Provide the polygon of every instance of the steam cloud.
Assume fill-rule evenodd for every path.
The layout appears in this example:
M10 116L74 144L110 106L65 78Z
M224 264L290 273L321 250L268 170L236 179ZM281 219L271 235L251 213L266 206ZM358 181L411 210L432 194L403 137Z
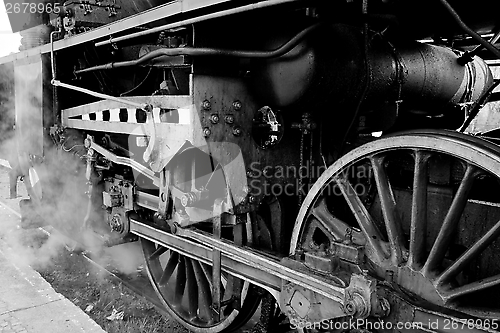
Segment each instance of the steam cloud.
M38 208L38 212L45 222L53 226L65 236L75 240L86 250L91 252L93 259L103 265L110 264L123 273L130 274L136 273L143 260L139 244L125 244L107 249L95 236L93 231L82 227L86 216L95 223L91 226L109 230L106 220L105 211L97 205L95 211L87 212L89 198L87 193L90 189L85 176L85 158L86 150L83 144L84 136L76 130L68 130L72 133L66 139L61 150L42 146L42 140L15 140L13 128L15 118L18 133L29 134L40 133L42 124L41 113L42 98L37 84L40 80L35 71L28 67L22 70L16 70L16 79L23 87L24 95L14 95L13 70L0 66L0 100L2 104L0 128L0 157L8 159L14 165L18 155L17 151L40 151L45 157L42 163L38 163L36 180L27 170L23 170L26 177L34 183L39 180L43 193L43 200ZM227 142L215 142L203 147L198 147L197 151L203 155L182 154L176 159L177 167L185 169L187 178L175 185L188 191L193 181L198 186L210 188L210 193L222 194L229 186L235 204L239 204L247 196L248 188L245 166L239 145ZM64 239L53 235L41 246L37 244L26 244L26 239L17 236L8 238L17 243L10 245L23 257L25 262L49 265L53 257L63 249ZM203 170L192 180L189 172L192 158L197 158L197 168ZM206 202L206 218L211 217L212 209L210 202ZM135 147L135 136L131 135L129 139L129 147ZM210 161L207 154L209 150L215 161ZM134 152L137 159L142 157L142 152ZM202 124L197 124L200 131ZM14 109L14 104L17 109L17 115ZM140 177L139 173L133 176ZM217 170L212 172L214 166Z
M142 254L138 243L119 245L113 248L107 248L97 241L92 231L82 228L84 219L87 213L88 197L85 192L89 190L85 177L85 162L77 152L83 148L83 140L69 143L69 151L44 148L45 159L37 171L42 184L43 192L43 202L38 211L45 222L55 227L61 233L53 232L48 238L40 237L40 233L30 229L22 230L15 224L8 225L4 220L0 237L13 251L15 259L18 263L30 265L34 267L46 267L53 263L53 259L65 249L68 238L75 240L87 251L91 251L93 259L103 265L111 265L120 272L127 274L137 273L137 269L143 262ZM0 65L0 158L8 160L11 165L16 166L19 144L23 148L29 148L30 143L40 145L40 142L32 143L24 140L16 141L14 127L16 121L14 85L12 68ZM41 97L34 94L24 99L22 114L35 119L40 113ZM36 133L41 131L41 124L36 121L23 121L23 133ZM105 224L105 218L103 212L92 212L97 217L101 217L100 223ZM25 177L29 177L27 170L23 171ZM23 84L30 85L29 81Z

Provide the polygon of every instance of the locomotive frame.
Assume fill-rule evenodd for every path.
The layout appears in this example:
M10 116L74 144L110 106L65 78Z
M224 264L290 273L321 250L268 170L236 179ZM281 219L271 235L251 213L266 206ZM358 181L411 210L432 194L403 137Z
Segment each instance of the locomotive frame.
M407 10L422 12L421 6L401 1L351 0L334 2L289 0L239 1L178 0L163 4L154 0L142 5L151 8L128 17L129 6L97 1L75 5L71 0L43 23L55 30L35 32L35 47L26 31L24 51L0 59L0 65L14 90L18 160L31 201L41 216L80 241L110 246L140 240L151 282L169 314L194 332L232 332L246 323L259 305L263 292L272 295L291 326L305 332L334 331L346 323L349 330L442 332L449 329L488 332L499 331L500 305L496 299L484 299L488 292L500 290L499 221L500 151L496 132L474 135L462 133L487 103L493 103L498 83L490 70L499 55L495 17L467 12L457 3L458 12L445 0L425 2L423 11L446 14L449 20L416 27ZM395 327L402 322L421 323L410 327ZM101 8L107 8L109 14L95 13ZM330 45L338 46L339 52L331 52ZM381 139L371 133L385 132ZM62 210L74 217L71 223Z

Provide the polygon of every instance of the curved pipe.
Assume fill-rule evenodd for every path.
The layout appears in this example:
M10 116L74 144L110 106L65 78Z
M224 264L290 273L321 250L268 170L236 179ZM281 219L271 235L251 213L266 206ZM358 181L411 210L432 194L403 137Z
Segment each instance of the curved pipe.
M318 28L322 23L317 23L303 30L283 45L272 51L254 51L232 50L209 48L194 48L190 47L172 48L159 49L151 52L135 60L110 63L96 66L76 71L75 74L79 74L99 70L105 70L123 67L136 66L162 56L177 56L181 55L194 56L219 56L230 57L266 59L278 57L285 54L291 50L310 33Z
M437 0L444 6L454 19L462 30L468 34L476 41L489 51L493 53L497 58L500 58L500 50L490 43L484 39L477 33L466 25L461 19L457 12L451 6L446 0Z
M80 87L64 83L57 80L51 80L51 84L56 87L61 87L87 94L95 97L114 101L135 107L135 108L143 110L147 112L152 108L146 104L142 104L131 101L124 98L119 98L117 97L96 92Z

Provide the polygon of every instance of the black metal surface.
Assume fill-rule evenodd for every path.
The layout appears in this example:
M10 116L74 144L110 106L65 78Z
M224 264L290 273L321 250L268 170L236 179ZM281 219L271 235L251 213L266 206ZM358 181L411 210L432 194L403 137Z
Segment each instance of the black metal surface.
M315 182L319 175L296 176L277 173L285 167L311 170L350 158L349 146L359 133L428 127L410 119L423 119L437 128L452 128L447 119L458 121L470 114L467 124L477 115L473 104L482 105L492 83L490 67L479 59L459 55L462 48L451 43L464 39L462 31L472 36L472 40L499 57L500 52L484 40L484 33L497 33L489 23L495 2L479 0L471 10L456 0L439 0L351 1L326 5L310 2L306 12L301 1L289 0L294 13L283 6L259 14L255 11L192 25L185 32L166 30L163 37L152 35L160 31L146 28L151 21L164 29L166 23L182 25L183 18L189 18L190 5L201 6L200 0L183 0L183 17L174 9L161 18L144 12L139 44L97 48L71 44L71 51L51 52L52 63L58 62L58 75L33 86L51 89L52 85L67 89L67 94L54 94L64 113L73 108L72 119L60 125L93 132L87 162L89 184L98 169L105 176L120 177L142 188L152 184L142 184L136 179L147 175L154 183L149 192L136 192L140 209L131 205L118 211L118 201L109 200L112 216L121 212L124 218L114 220L113 227L130 218L131 231L145 243L146 273L130 278L94 261L91 255L84 255L89 262L182 323L200 333L211 333L226 329L219 311L232 297L220 302L221 270L280 293L286 280L342 303L345 299L331 276L311 275L307 263L321 272L341 271L352 277L352 271L332 266L337 262L320 256L313 247L329 247L328 234L315 224L303 239L304 263L280 259L287 256L290 238L298 237L298 229L284 220L294 220L303 198L302 188ZM381 208L380 217L386 226L382 233L373 221L364 198L359 197L349 179L336 179L330 187L340 189L343 199L332 202L342 219L342 205L360 213L331 231L334 240L343 239L349 244L353 238L349 225L360 226L366 236L366 256L379 266L369 273L383 279L389 267L401 286L435 303L448 306L449 301L481 289L479 284L469 284L445 298L429 276L455 257L445 253L453 233L460 223L459 215L467 204L467 193L473 190L470 180L477 161L461 156L469 165L451 206L422 272L426 279L414 280L412 273L424 258L427 222L421 227L433 205L427 205L427 178L435 191L428 195L444 207L453 185L449 163L434 156L427 175L427 154L440 149L426 146L415 154L413 180L384 171L387 160L399 168L402 156L371 155L361 166L374 172L374 178L354 177L376 187L379 202L370 203L370 209ZM199 127L184 126L191 134L177 133L174 139L161 137L168 148L162 150L155 140L139 143L129 139L132 130L122 124L110 124L110 110L92 103L96 97L114 102L113 107L121 112L124 105L139 108L150 125L154 108L115 96L132 94L168 100L175 96L195 106L189 120L199 120ZM225 190L231 189L230 213L249 219L252 244L231 243L220 237L223 222L202 211L212 212L214 198L226 198ZM435 146L448 145L444 155L477 143L473 139L431 132L413 134L417 139L438 141ZM86 24L106 24L118 17L103 18L86 3L74 8L73 19L84 28L97 28ZM406 239L395 212L403 207L412 207L408 227L410 236L408 268L401 268L406 259L400 239ZM178 154L173 164L156 157L178 151L168 146L180 138L199 148L207 142L208 151L192 149ZM193 57L184 71L169 72L158 60L181 54ZM466 248L483 222L472 213L464 218L468 227L459 244ZM408 183L414 198L403 203L394 200L390 180ZM337 246L332 257L360 265L358 249ZM195 200L200 182L194 180L224 170L218 187L211 175L203 188L210 200ZM272 105L284 120L270 119L262 125L254 115L266 105ZM292 38L278 29L289 19L309 27ZM438 282L446 282L470 261L471 255L450 266ZM183 227L201 221L212 222L213 234L187 228L176 230L175 220ZM315 51L304 56L306 66L297 66L292 51L303 45ZM267 297L262 309L261 324L267 327L275 305ZM100 212L101 188L92 187L92 204L87 212ZM326 195L304 220L327 214ZM143 135L159 139L158 133L168 127L157 120ZM325 125L326 130L296 126L305 118ZM119 135L116 151L110 144L98 145L110 132ZM498 265L494 255L487 255L484 272L492 272ZM500 224L496 224L492 231L477 242L489 243L499 234ZM164 269L160 266L161 245L172 252ZM199 19L221 0L205 0L206 12L193 11ZM16 73L35 71L35 65L16 63ZM479 143L473 152L496 153L488 143ZM176 268L173 291L161 291ZM294 191L278 194L265 190L275 185ZM16 109L30 90L16 91ZM154 174L166 167L172 172L173 187L169 187L170 173L164 172L159 180ZM256 139L254 128L268 128L263 140ZM131 36L130 25L121 23L115 29ZM196 171L202 161L208 161L208 172ZM495 275L484 283L498 286L500 280ZM93 34L86 41L95 42L107 34ZM284 204L265 207L274 196ZM73 75L91 72L75 84ZM55 125L43 112L43 126ZM495 174L500 158L487 166ZM211 263L213 278L202 277ZM447 188L438 184L446 176L451 179ZM164 232L165 220L172 224L172 233ZM80 32L71 28L63 33L66 37ZM204 317L200 310L215 309L213 314ZM292 131L279 138L277 128ZM395 192L408 200L408 189ZM255 25L256 17L263 22L271 21L275 24ZM151 170L134 160L133 155L148 164ZM206 290L205 297L198 299L195 291ZM185 106L174 103L167 108L175 110ZM335 219L333 215L323 221L323 227ZM141 176L131 174L129 168L134 166ZM484 245L478 245L470 251L476 254ZM135 210L139 218L124 215ZM147 73L137 66L152 66ZM119 151L135 152L123 157ZM225 5L232 7L236 2L228 0ZM201 326L196 320L208 318ZM68 6L81 3L69 0ZM278 249L280 256L269 255ZM415 41L432 36L433 40ZM304 206L297 218L298 226ZM457 139L462 145L452 146ZM495 315L491 307L487 315ZM438 167L445 175L434 171ZM153 6L150 0L144 6Z

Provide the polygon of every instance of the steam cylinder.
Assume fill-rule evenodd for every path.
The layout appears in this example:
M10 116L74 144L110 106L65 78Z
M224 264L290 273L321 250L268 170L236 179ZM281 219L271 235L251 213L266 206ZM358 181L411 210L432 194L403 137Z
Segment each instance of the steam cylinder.
M448 48L426 44L416 43L412 47L398 49L397 59L393 59L400 67L402 71L402 86L401 99L416 110L432 110L439 106L454 105L476 101L486 92L493 82L493 76L486 63L478 57L474 57L472 61L463 65L458 62L459 56L455 51ZM437 108L433 113L441 111Z
M442 113L444 107L477 101L493 83L493 77L485 62L477 57L465 64L460 64L460 52L445 47L415 42L391 43L381 36L370 33L366 40L360 29L356 27L338 24L326 28L314 35L283 56L263 63L256 72L255 89L264 102L280 107L287 107L297 102L306 100L306 105L313 103L319 96L339 104L359 100L363 86L368 85L364 98L365 104L372 108L378 104L394 101L401 101L402 110L433 115ZM365 50L365 42L369 46Z

